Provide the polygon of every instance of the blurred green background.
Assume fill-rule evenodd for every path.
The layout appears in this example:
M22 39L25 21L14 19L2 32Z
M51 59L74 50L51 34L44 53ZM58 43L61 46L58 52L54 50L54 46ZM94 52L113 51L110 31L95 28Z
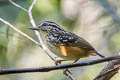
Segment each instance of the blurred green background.
M110 56L115 55L116 52L119 51L120 45L120 0L37 0L37 2L34 7L32 11L33 13L33 17L37 25L41 22L44 21L52 21L58 23L63 28L66 30L73 32L78 35L82 37L92 44L100 53L106 56ZM6 25L1 22L0 23L0 69L17 68L24 68L46 66L54 65L54 63L44 52L41 48L15 31L10 28ZM0 17L6 20L15 26L19 29L32 37L37 41L37 37L33 34L35 33L27 28L32 26L30 23L27 13L9 3L8 0L0 0ZM70 80L63 74L62 70L58 70L60 71L55 71L43 73L27 73L23 74L5 75L0 76L0 80ZM103 64L92 65L92 66L76 68L70 69L70 70L73 74L73 75L76 79L77 80L92 80L104 67L107 63L101 63ZM13 0L18 4L19 4L25 8L29 9L28 8L32 2L32 0ZM110 80L119 80L120 76L119 73ZM84 60L96 59L100 57L90 57L88 58L84 58ZM81 61L83 60L82 58Z

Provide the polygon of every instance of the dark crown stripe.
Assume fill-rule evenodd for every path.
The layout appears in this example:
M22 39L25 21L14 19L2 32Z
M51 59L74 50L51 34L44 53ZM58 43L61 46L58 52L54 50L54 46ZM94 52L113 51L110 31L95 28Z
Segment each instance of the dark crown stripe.
M60 27L59 25L54 22L49 21L45 21L45 23L49 25L49 26Z

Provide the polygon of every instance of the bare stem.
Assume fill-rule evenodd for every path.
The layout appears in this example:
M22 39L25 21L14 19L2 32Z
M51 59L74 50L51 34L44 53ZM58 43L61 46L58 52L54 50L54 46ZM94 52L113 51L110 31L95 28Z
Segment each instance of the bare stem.
M15 6L25 11L26 12L28 12L27 9L26 9L12 1L13 0L9 0L9 2L13 4Z
M28 13L30 21L30 22L34 28L35 26L36 28L36 25L32 15L32 10L36 2L36 0L33 0L33 1L28 10L17 4L13 1L11 0L8 1L13 4L15 6L19 8ZM51 52L47 49L42 40L40 36L38 31L35 31L35 33L39 41L41 46L50 58L54 61L56 61L55 55L54 57Z
M28 13L30 21L30 22L34 28L35 26L36 28L36 25L32 15L32 10L36 2L36 0L33 0L33 1L28 10L17 4L11 0L9 0L13 5L19 8ZM41 46L50 58L56 63L57 61L55 56L53 56L51 52L47 49L42 40L38 31L35 31L35 33L41 45ZM72 80L75 80L72 75L70 75L68 70L67 69L66 73L68 77Z
M114 73L118 73L119 68L120 70L120 65L112 69L110 69L103 73L97 76L94 80L96 80L100 78L108 75L114 72ZM109 79L112 77L111 75Z
M120 56L115 56L111 57L108 57L100 59L86 61L76 62L78 63L66 64L54 66L43 67L35 68L31 68L17 69L6 69L0 70L0 75L9 74L23 73L37 72L49 72L50 71L63 69L77 67L83 67L97 64L110 61L115 60L119 60L120 58Z
M38 31L35 31L35 33L42 47L49 57L54 61L56 61L55 55L54 57L51 52L48 50L44 44ZM28 14L30 19L30 21L33 27L36 27L36 25L32 15L32 10L36 2L36 0L33 0L32 4L31 5L28 10Z
M119 69L120 69L120 59L115 60L111 61L101 70L101 72L92 80L111 80L112 77L117 74ZM116 55L120 56L120 52Z
M18 29L14 26L8 22L1 18L0 17L0 21L7 25L14 30L22 35L36 44L40 46L40 43L36 41L26 34Z

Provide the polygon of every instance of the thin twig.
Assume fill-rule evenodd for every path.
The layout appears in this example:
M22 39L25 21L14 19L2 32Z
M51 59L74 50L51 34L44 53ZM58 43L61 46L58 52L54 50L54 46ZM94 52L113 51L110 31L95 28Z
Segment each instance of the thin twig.
M0 21L7 25L14 30L22 35L36 44L40 46L40 43L36 41L26 34L18 29L14 26L8 22L1 18L0 17Z
M13 0L9 0L9 2L13 4L15 6L25 11L26 12L28 12L27 9L26 9L12 1Z
M34 20L32 16L32 10L36 2L36 0L33 0L33 1L28 10L17 4L13 1L11 0L8 1L13 4L15 6L19 8L28 13L30 21L30 22L34 28L35 27L36 27L35 21ZM54 57L51 52L48 50L47 49L42 40L40 36L38 31L35 31L35 33L41 45L41 46L50 58L54 61L56 61L55 55Z
M63 71L64 75L68 76L70 79L71 80L75 80L75 79L72 74L69 70L70 69L63 69ZM61 62L56 62L57 67L59 65L61 65Z
M120 65L116 67L105 72L97 76L94 80L98 80L96 79L103 77L101 76L105 76L114 71L115 73L115 71L120 69Z
M114 75L118 73L120 63L120 59L118 59L116 60L110 61L101 71L93 80L110 80ZM120 56L120 52L116 55Z
M114 57L109 57L100 59L92 60L79 62L70 64L59 65L55 66L42 67L36 68L31 68L17 69L6 69L0 70L0 75L9 74L23 73L27 73L30 72L28 73L33 72L47 72L55 70L65 69L68 68L79 67L88 66L101 63L110 61L120 59L120 56L112 56Z
M28 10L17 4L11 0L8 1L11 3L15 6L19 8L28 13L30 21L33 27L37 27L36 26L35 22L32 16L32 10L36 2L36 0L33 0L33 1ZM41 46L50 58L54 61L56 61L56 59L52 54L46 47L43 42L40 36L38 31L35 31L35 33L41 45Z
M75 80L75 79L72 74L68 69L64 69L63 71L64 75L68 76L71 80Z
M36 25L32 15L32 10L36 2L36 0L33 0L32 4L31 5L28 10L28 13L30 21L33 27L36 27Z
M32 10L36 2L36 0L33 0L33 1L28 10L17 4L11 0L9 0L12 4L19 8L28 13L30 21L33 27L36 27L36 25L32 15ZM50 58L56 63L57 61L55 56L53 56L51 52L47 49L42 40L38 31L35 31L35 33L41 45L41 46ZM65 72L67 76L70 76L68 77L72 80L76 80L72 77L71 78L72 74L71 76L68 69L66 72ZM59 63L58 62L58 64L59 64Z
M37 36L40 43L42 47L49 57L56 63L57 61L55 56L53 56L51 52L47 49L42 40L38 31L35 31L36 36ZM36 2L36 0L32 0L34 1L32 3L28 10L28 14L30 19L30 21L33 27L36 27L36 25L32 15L32 10ZM75 80L73 76L71 74L70 76L69 70L66 70L65 72L67 77L68 76L71 80ZM60 64L58 63L58 65L62 65Z
M48 50L44 44L38 31L35 31L35 33L42 47L49 57L54 61L56 61L55 55L54 57L51 52ZM36 25L32 15L32 9L34 6L36 2L36 0L33 0L32 4L31 5L28 10L28 13L30 21L33 27L36 27Z

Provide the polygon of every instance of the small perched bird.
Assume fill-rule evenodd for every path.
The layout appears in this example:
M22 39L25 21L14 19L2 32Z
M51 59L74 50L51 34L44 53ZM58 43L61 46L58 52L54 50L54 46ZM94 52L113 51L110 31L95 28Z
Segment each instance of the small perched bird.
M57 24L53 22L48 21L44 21L46 22L43 22L36 27L30 27L31 30L35 30L39 31L41 37L44 43L49 50L57 56L63 58L65 60L79 60L80 58L87 57L91 55L93 56L97 55L103 58L104 58L104 56L98 53L87 41L82 38L71 32L65 31L64 29L60 28L61 27Z

